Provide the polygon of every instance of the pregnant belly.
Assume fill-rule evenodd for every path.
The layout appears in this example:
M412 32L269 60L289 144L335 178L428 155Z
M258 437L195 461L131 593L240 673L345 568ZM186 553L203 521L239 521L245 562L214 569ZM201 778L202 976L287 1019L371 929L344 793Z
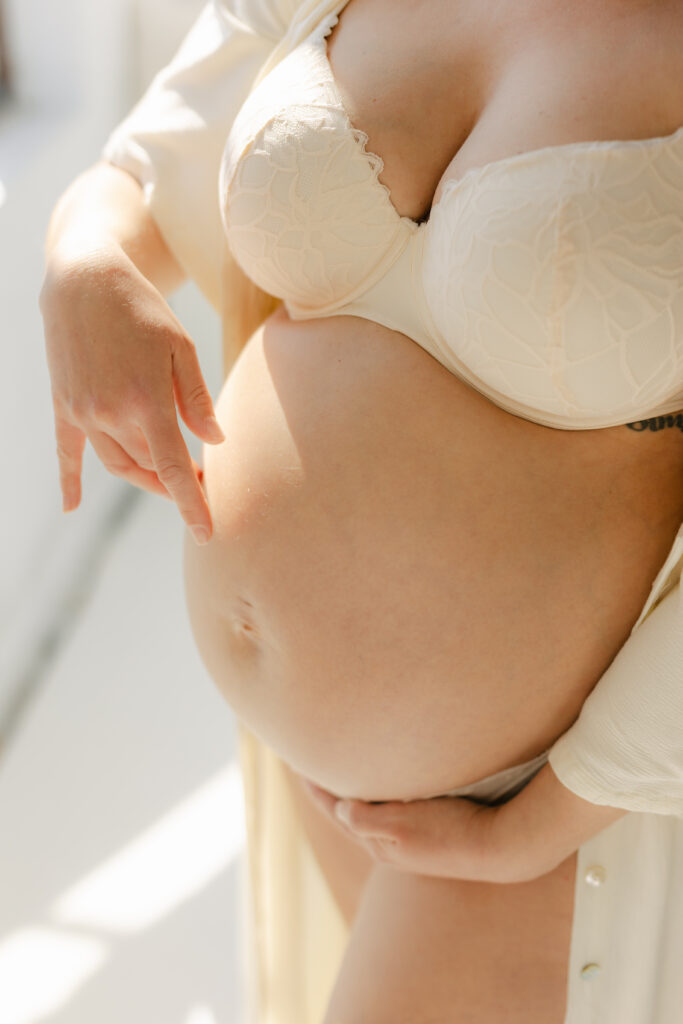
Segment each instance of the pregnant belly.
M204 483L214 522L214 537L204 549L185 541L186 594L193 632L205 665L239 717L297 770L339 794L371 799L408 799L443 792L538 754L573 722L587 694L628 636L683 517L683 436L677 431L637 433L622 427L596 431L559 431L508 415L457 379L407 337L351 316L295 324L280 310L249 341L223 387L216 410L227 441L204 449Z

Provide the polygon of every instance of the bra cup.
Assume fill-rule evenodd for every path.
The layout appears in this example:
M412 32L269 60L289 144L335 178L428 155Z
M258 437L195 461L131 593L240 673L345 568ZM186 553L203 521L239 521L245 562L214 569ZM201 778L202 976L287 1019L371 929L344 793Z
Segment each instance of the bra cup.
M282 60L250 94L234 122L225 144L219 177L220 207L228 245L243 270L263 289L285 301L290 311L300 314L328 311L366 288L393 261L412 227L396 214L387 189L377 181L383 162L365 149L367 136L351 127L326 58L324 37L337 19L332 15L313 35Z
M363 286L405 232L387 196L375 187L376 170L348 128L344 113L336 109L309 105L288 104L286 110L272 116L239 157L226 152L221 188L221 207L229 247L244 270L261 288L303 310L317 310L339 303Z
M490 165L446 188L432 215L424 241L421 276L424 299L441 342L487 391L511 397L517 406L569 421L588 418L628 422L635 408L648 410L677 395L683 405L682 340L683 332L683 199L667 169L670 155L662 149L662 174L651 151L600 146L583 149L580 159L570 160L566 152L543 150L506 167Z
M351 125L326 57L324 38L334 17L290 53L252 91L236 117L226 142L219 174L220 207L228 246L245 273L265 292L282 299L292 319L306 319L338 313L363 316L408 335L452 371L506 410L548 426L581 429L604 427L682 410L683 394L683 126L671 136L640 140L586 142L544 147L469 170L458 181L446 182L427 222L418 224L398 214L380 177L382 160L366 150L367 136Z

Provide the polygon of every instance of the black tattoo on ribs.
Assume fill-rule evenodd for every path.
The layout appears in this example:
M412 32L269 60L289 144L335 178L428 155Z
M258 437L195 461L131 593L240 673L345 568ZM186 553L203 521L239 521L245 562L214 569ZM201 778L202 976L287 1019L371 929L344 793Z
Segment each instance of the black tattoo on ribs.
M625 424L629 429L639 432L648 431L658 431L668 428L677 428L683 432L683 413L678 413L680 414L661 416Z

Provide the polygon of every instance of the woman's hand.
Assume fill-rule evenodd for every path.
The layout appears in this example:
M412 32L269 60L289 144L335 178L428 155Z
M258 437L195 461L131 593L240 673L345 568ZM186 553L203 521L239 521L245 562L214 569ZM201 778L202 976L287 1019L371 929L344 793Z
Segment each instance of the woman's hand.
M175 404L188 427L205 442L219 443L225 439L215 418L212 399L204 381L193 343L157 289L145 278L119 246L107 243L90 249L67 244L52 251L40 296L54 409L56 439L64 512L77 508L81 499L82 458L86 437L108 470L140 487L174 500L199 542L211 536L211 519L197 464L192 460L178 425Z
M476 880L493 880L490 876L496 872L493 838L493 830L498 809L478 804L470 800L448 797L415 800L410 802L393 801L380 803L369 803L359 800L340 799L306 779L307 787L318 806L348 835L364 846L376 862L416 874Z
M577 850L580 845L626 813L623 809L594 805L578 797L560 783L549 765L545 766L522 791L505 804L491 807L462 798L442 797L405 802L395 801L374 804L358 800L342 800L306 780L310 793L320 808L350 836L363 845L375 861L410 873L485 882L514 883L529 881L551 871Z

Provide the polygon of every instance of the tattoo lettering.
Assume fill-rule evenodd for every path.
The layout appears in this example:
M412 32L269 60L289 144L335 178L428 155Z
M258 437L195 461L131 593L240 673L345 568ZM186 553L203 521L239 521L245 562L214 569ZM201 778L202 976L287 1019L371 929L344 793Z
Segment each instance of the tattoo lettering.
M637 432L649 431L653 432L668 428L677 428L683 432L683 413L667 415L625 424L630 429Z

